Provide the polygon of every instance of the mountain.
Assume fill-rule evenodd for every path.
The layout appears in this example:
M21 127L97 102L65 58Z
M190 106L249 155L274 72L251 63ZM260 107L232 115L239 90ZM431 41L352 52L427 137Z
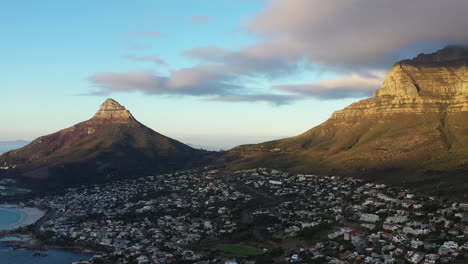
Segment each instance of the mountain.
M31 142L30 141L20 140L17 140L13 141L0 141L0 154L4 153L8 151L23 147L24 146Z
M325 122L298 136L254 145L242 145L231 150L230 155L239 157L235 167L265 166L290 169L296 171L307 171L357 176L367 176L387 182L404 182L409 185L431 188L438 185L443 192L455 188L463 188L468 191L466 183L468 162L468 49L463 47L450 46L431 54L420 54L416 58L401 61L392 66L381 87L375 92L373 97L356 102L341 110L336 112ZM461 184L458 186L447 186L453 184Z
M0 156L0 164L9 167L8 174L14 174L23 179L46 179L57 186L72 185L76 183L97 182L113 177L128 177L148 173L156 173L187 168L198 163L208 153L190 147L180 142L160 134L138 122L128 110L117 102L111 99L107 99L91 119L46 136L39 137L26 146L16 150L10 151Z

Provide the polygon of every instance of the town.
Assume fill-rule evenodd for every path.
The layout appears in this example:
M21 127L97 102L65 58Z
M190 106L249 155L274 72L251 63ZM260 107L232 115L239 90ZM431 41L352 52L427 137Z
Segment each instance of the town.
M206 168L118 181L105 184L69 189L64 194L37 198L27 201L26 205L49 210L48 218L37 228L36 236L47 244L66 247L76 246L93 250L97 254L90 260L79 263L201 263L233 263L386 263L463 263L468 247L468 205L435 197L414 193L408 190L369 182L354 178L287 173L278 170L262 168L238 171L232 173Z

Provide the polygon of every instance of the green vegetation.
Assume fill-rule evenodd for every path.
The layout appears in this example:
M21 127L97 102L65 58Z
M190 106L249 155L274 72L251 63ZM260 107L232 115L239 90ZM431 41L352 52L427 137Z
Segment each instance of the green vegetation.
M217 247L217 251L218 250L229 256L238 257L257 256L263 254L262 250L251 247L235 244L222 244L218 246Z

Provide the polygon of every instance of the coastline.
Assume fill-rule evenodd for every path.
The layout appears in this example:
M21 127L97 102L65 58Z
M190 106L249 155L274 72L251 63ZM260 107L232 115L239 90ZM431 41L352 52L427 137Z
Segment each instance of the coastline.
M16 229L36 223L40 220L48 215L46 211L31 207L24 207L13 204L0 204L0 209L11 211L19 213L21 217L16 223L6 226L0 227L0 237L5 236L19 238L18 240L2 241L0 245L4 245L16 248L20 248L35 251L64 250L79 254L88 254L92 256L97 254L101 254L103 252L77 246L69 246L51 245L37 239L34 234L29 232L27 234Z
M18 240L14 240L4 241L0 242L0 246L8 246L8 247L24 249L32 251L40 251L59 250L63 250L79 254L86 254L90 255L90 259L93 256L98 255L103 253L102 251L94 250L93 249L70 245L64 246L47 244L42 241L37 239L33 234L27 233L29 234L19 233L10 233L10 237L18 238Z
M79 248L69 247L60 247L39 245L41 242L33 238L29 235L20 235L21 239L22 240L1 242L0 245L0 259L6 258L9 263L36 263L37 259L41 263L55 264L72 263L90 260L97 254ZM22 249L19 251L16 249Z
M30 207L21 207L17 205L7 204L0 204L0 208L2 209L11 211L19 213L21 217L16 223L9 225L0 227L0 232L3 231L11 231L16 229L19 228L30 225L35 223L45 215L45 212L39 209Z

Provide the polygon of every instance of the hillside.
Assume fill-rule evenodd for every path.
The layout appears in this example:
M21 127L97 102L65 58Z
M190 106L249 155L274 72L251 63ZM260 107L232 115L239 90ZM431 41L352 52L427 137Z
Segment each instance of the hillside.
M22 148L8 152L0 156L0 164L9 167L8 172L22 178L46 179L59 185L70 185L77 183L100 181L113 177L129 177L146 173L155 173L187 168L196 164L207 152L192 148L182 143L160 134L138 122L128 110L112 99L107 99L101 106L98 112L90 119L52 134L38 138Z
M421 187L458 183L464 188L468 188L465 183L468 164L468 49L460 47L448 47L431 54L422 54L413 59L398 62L389 71L380 89L375 92L373 97L359 101L333 114L330 119L302 134L295 137L253 145L242 145L231 150L230 155L241 158L235 164L236 168L266 166L294 170L371 177L381 181L405 183ZM449 185L440 189L446 191Z

